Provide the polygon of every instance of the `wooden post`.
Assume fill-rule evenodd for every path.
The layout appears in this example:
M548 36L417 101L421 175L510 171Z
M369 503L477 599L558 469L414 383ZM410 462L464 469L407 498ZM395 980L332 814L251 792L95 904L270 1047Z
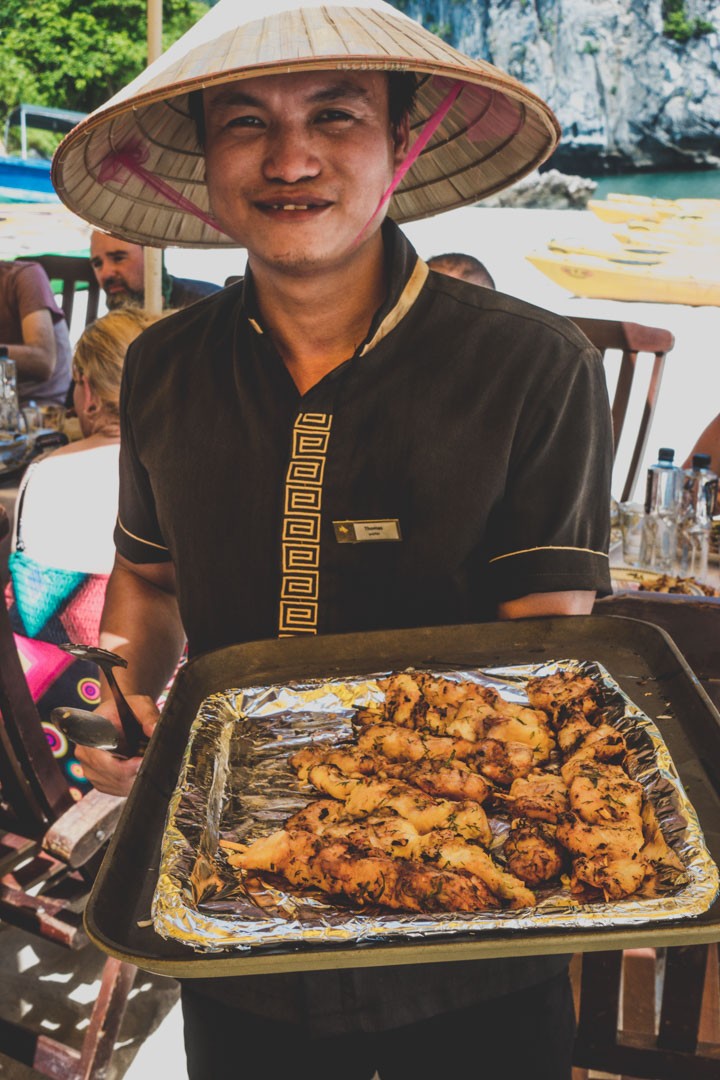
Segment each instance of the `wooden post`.
M162 249L145 247L144 252L144 281L145 309L154 314L159 314L162 310L163 303L162 292ZM162 0L147 0L147 60L148 66L162 54Z

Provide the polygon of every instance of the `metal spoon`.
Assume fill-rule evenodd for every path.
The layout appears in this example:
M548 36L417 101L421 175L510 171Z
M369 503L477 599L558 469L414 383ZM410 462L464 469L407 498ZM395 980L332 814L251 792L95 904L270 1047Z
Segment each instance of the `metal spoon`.
M112 670L115 666L127 668L127 660L115 653L95 647L72 643L67 643L59 647L75 657L96 663L102 669L114 699L123 730L125 746L123 756L134 757L147 742L142 726L118 685ZM83 713L83 710L64 710L71 713ZM73 741L78 742L82 745L95 745L82 743L79 739L73 737ZM85 715L94 716L93 712Z
M121 734L113 723L105 717L91 711L61 707L56 707L51 714L51 720L74 744L110 751L118 756L127 757L126 748Z

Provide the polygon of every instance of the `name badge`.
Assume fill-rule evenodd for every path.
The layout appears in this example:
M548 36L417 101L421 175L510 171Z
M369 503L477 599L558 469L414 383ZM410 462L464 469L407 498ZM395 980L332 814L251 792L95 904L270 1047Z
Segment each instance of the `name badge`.
M372 541L398 541L402 540L399 519L386 519L384 520L347 521L334 521L333 525L337 543L356 543Z

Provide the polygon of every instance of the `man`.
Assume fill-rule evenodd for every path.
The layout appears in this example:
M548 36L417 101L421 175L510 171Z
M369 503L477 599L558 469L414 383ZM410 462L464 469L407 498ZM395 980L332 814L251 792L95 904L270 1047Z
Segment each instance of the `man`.
M37 263L29 261L0 261L0 343L8 346L8 355L16 364L18 395L20 406L33 400L39 404L64 404L71 379L71 348L67 324L63 313L56 303L45 269Z
M234 642L272 637L590 612L596 590L609 591L607 559L611 441L604 377L597 354L571 324L546 312L428 271L386 212L389 191L401 181L409 156L409 116L416 80L394 72L393 50L421 49L417 67L441 75L467 64L468 82L420 87L413 117L423 113L428 137L443 121L450 132L501 102L506 118L456 151L466 161L485 159L496 135L506 147L512 130L539 131L542 107L525 91L521 125L495 74L489 98L478 69L386 5L375 2L280 13L282 34L270 15L249 25L248 44L299 40L302 34L348 52L307 70L283 57L231 58L232 80L208 65L189 107L197 122L198 142L184 133L177 174L202 146L207 188L195 191L196 218L160 199L152 228L248 249L245 281L169 318L130 348L124 373L121 490L114 566L103 619L103 644L129 659L122 684L150 733L160 694L187 637L190 656ZM372 1080L431 1080L447 1070L449 1053L475 1076L564 1080L570 1076L573 1018L565 957L371 968L184 982L183 1002L189 1074L193 1080L242 1076L241 1059L271 1080ZM122 794L129 790L141 762L81 750L87 775L96 786ZM451 205L457 189L441 180L450 168L429 149L424 183L408 173L407 190L422 189L414 212ZM385 542L340 543L338 523L382 522ZM221 0L210 16L224 43L239 20L235 0ZM478 175L464 191L468 201L499 180ZM107 171L135 169L129 152L108 160ZM207 33L193 52L194 71L201 69ZM206 64L233 51L208 46ZM356 18L370 9L375 20L368 31ZM172 80L173 64L149 76ZM65 191L70 204L82 211L82 198ZM528 166L514 157L508 175ZM111 212L133 214L130 200ZM107 700L99 709L119 722ZM435 60L447 48L448 68ZM454 99L463 107L447 119ZM173 169L165 152L163 177Z
M144 253L141 245L123 241L99 230L93 230L90 242L90 260L98 283L105 293L107 306L111 310L127 304L144 306ZM177 278L168 274L163 264L162 278L163 308L174 309L184 307L220 289L220 285L198 280Z
M446 253L434 256L427 260L427 264L430 269L486 288L495 289L495 281L483 263L475 257L464 253Z

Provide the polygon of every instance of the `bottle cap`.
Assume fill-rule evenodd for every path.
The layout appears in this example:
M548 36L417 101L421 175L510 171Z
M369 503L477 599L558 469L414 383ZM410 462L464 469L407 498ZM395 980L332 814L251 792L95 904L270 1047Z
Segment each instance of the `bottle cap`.
M669 463L673 462L675 453L674 449L666 447L661 447L658 452L658 460L661 461L669 462Z
M692 469L709 469L711 460L710 454L704 453L697 453L693 455L692 462Z

